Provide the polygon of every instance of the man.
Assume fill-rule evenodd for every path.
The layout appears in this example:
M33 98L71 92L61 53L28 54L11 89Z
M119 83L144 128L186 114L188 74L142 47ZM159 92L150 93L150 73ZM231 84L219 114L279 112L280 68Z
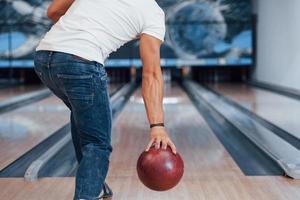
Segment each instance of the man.
M150 141L146 148L146 152L153 145L157 148L167 149L168 144L176 154L175 146L170 139L164 127L163 96L163 82L160 64L160 45L164 39L165 29L164 13L154 0L54 0L48 9L47 16L56 23L40 42L35 57L35 69L41 80L71 109L71 129L73 141L79 166L76 176L76 183L74 199L98 199L107 174L110 154L112 150L111 143L111 109L109 103L109 97L107 89L107 75L103 66L106 58L114 51L127 42L137 38L140 38L140 53L143 64L142 94L144 99L147 115L150 125Z

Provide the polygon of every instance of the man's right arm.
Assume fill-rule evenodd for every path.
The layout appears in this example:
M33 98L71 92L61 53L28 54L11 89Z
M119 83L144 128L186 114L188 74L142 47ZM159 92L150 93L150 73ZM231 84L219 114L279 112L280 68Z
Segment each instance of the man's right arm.
M140 40L140 54L143 64L142 87L142 94L144 101L148 119L150 124L155 124L164 123L163 99L164 83L160 63L160 51L161 41L147 34L142 34ZM163 127L155 127L150 129L150 141L146 148L146 152L154 144L156 148L161 148L166 149L168 145L171 147L174 153L176 153L176 148L174 144L171 140L167 133L166 129Z
M73 4L74 0L53 0L53 1L48 8L47 12L47 16L54 22L56 22L61 18L59 17L63 16L70 7Z

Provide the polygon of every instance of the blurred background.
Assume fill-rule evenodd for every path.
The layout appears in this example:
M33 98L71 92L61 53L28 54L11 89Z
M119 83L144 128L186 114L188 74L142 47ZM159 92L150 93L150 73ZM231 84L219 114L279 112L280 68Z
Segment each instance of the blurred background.
M295 1L283 2L278 0L274 1L242 0L199 0L195 1L173 0L157 0L158 4L163 8L166 14L166 21L167 27L166 40L161 49L162 60L161 65L175 71L179 68L191 66L194 71L193 76L198 79L207 81L238 80L247 80L251 78L294 88L299 88L300 84L297 78L299 59L298 39L299 27L296 21L299 17L296 11ZM30 82L34 78L32 57L36 46L43 35L48 31L52 24L45 16L45 12L50 1L32 0L2 0L0 4L0 58L1 78ZM111 56L106 63L107 68L141 68L138 49L138 41L132 41Z
M235 67L238 74L243 73L244 77L255 64L255 49L256 15L250 0L209 0L205 1L159 0L158 3L165 11L167 29L165 42L162 47L161 52L162 61L161 65L172 70L188 66L210 69L224 68L228 71L227 69ZM1 6L0 14L1 18L0 43L0 65L3 77L4 79L8 77L23 81L30 81L33 65L32 59L35 48L43 35L48 31L52 24L45 15L45 13L50 1L32 0L6 0L0 2ZM141 68L141 63L139 59L138 41L132 41L110 56L106 63L107 68Z

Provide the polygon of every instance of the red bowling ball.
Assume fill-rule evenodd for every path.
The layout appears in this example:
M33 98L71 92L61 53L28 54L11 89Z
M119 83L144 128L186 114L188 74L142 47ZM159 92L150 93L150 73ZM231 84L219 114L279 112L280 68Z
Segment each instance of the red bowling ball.
M158 191L165 191L170 189L177 185L181 179L183 175L184 171L184 165L183 161L181 157L178 153L176 155L172 153L170 146L166 150L160 149L156 149L153 147L147 152L143 152L140 156L137 163L137 170L138 176L142 183L147 187L153 190Z

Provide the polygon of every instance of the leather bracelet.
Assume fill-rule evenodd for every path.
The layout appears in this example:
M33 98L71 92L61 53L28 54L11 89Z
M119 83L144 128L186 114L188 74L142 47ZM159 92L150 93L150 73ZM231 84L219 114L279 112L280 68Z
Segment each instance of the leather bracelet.
M150 129L154 127L164 127L165 126L164 123L159 123L155 124L151 124L150 126Z

